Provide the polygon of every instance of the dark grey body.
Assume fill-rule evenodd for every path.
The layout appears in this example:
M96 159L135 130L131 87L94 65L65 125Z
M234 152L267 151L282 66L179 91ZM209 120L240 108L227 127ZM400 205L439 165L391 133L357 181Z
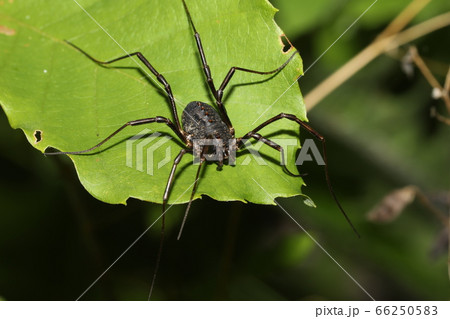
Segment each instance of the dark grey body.
M182 123L184 131L186 132L188 141L192 143L194 150L194 156L200 158L203 149L205 145L210 145L203 155L207 160L214 161L218 161L221 167L223 160L228 158L233 155L236 149L236 142L234 137L227 126L218 113L213 107L205 103L197 101L193 101L187 105L182 114Z

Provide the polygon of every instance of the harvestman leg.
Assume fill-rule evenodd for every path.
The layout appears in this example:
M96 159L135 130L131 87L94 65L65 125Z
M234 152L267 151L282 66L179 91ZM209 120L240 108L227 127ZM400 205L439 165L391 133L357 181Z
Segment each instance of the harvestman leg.
M131 121L126 123L98 144L86 150L75 152L63 152L47 153L52 155L63 154L79 154L91 151L101 146L126 127L157 122L158 123L164 123L168 125L189 148L189 143L186 138L180 124L175 102L170 86L162 74L159 73L140 52L136 52L107 61L100 61L94 58L78 47L70 42L65 41L93 61L99 64L106 65L136 55L141 61L156 77L163 85L170 101L175 124L167 118L159 116L157 117ZM174 179L176 169L184 154L190 151L189 149L182 149L175 159L168 179L163 198L162 211L162 223L160 244L154 273L149 294L149 300L151 296L160 262L163 247L164 239L165 219L166 207L169 195ZM193 192L191 195L191 201L197 185L201 165L204 159L200 164L197 174ZM185 218L186 219L187 212L186 211Z
M242 138L238 139L238 144L240 144L244 145L242 141L242 139L246 139L249 137L251 137L258 141L259 141L280 152L281 160L281 164L286 173L291 176L296 177L300 177L305 175L307 174L295 174L290 171L287 167L285 163L284 151L283 147L276 143L264 137L258 133L250 132L249 132Z
M150 300L155 282L160 262L163 246L164 241L165 219L166 207L168 200L169 194L172 187L177 166L181 162L182 158L189 150L187 149L182 149L179 153L174 160L172 167L166 186L164 193L163 198L162 208L163 212L161 217L162 223L160 242L154 273L149 293L148 300Z
M189 202L186 208L182 223L180 227L179 234L178 232L177 240L179 240L181 236L190 208L193 200L193 197L196 192L197 187L199 179L201 169L202 165L205 161L206 160L204 156L202 155L197 171L193 188L191 194Z
M238 67L231 67L224 79L218 90L216 90L212 77L209 65L207 63L206 58L199 33L197 31L194 24L187 6L184 0L182 0L186 12L190 23L194 32L194 35L199 53L200 55L201 61L208 85L216 100L217 105L220 112L222 113L223 119L232 134L234 135L234 129L229 118L225 107L222 102L223 92L225 88L229 82L236 71L240 71L257 74L264 75L272 74L276 73L281 70L291 61L294 56L299 51L295 51L288 60L279 67L271 71L259 71Z
M89 152L101 146L109 140L114 136L124 129L129 126L134 126L152 123L164 123L167 125L187 144L187 140L183 134L176 126L173 122L164 117L158 116L157 117L142 119L130 121L126 123L103 140L99 143L92 147L81 151L67 152L59 152L43 153L46 155L55 155L70 154L74 155L77 154L81 154Z
M261 124L251 131L244 135L241 139L246 139L250 137L260 136L262 135L256 133L263 128L276 121L284 118L293 121L297 123L315 137L322 143L322 149L325 165L325 175L328 186L331 194L337 205L349 224L352 228L355 233L360 237L360 236L356 229L340 204L333 190L329 176L327 159L326 150L325 138L316 131L310 126L302 121L293 114L280 113Z
M249 73L251 73L263 75L267 75L279 72L280 71L289 63L298 52L297 50L292 53L292 54L282 65L275 69L271 71L259 71L238 67L231 67L220 86L218 91L217 93L219 101L222 103L223 92L225 88L228 84L232 77L235 73L235 71L241 71Z
M93 150L99 147L105 143L125 128L129 126L133 126L146 124L151 123L164 123L168 125L186 144L187 142L184 136L176 126L169 119L162 117L158 116L158 117L136 120L128 122L123 125L118 129L102 141L96 145L88 149L82 151L70 152L62 152L44 153L47 155L74 154L80 154L88 152ZM163 200L163 205L162 222L160 243L157 258L155 269L149 294L149 299L150 299L156 278L156 276L159 266L162 252L164 239L165 219L166 206L170 190L172 186L175 172L177 166L185 153L190 151L187 149L182 149L174 161L171 172L169 176L166 188L164 193Z
M158 81L164 85L164 88L168 96L172 111L176 127L181 131L182 129L179 121L178 114L176 109L176 105L171 88L164 76L157 71L149 62L143 55L141 52L136 52L107 61L101 61L96 59L69 41L65 41L70 45L82 53L87 57L98 64L105 65L134 56L137 56L141 61L156 77Z
M295 51L289 58L286 62L285 62L279 67L271 71L259 71L238 67L231 67L220 86L216 96L218 106L226 116L228 120L228 116L226 110L222 102L223 92L225 88L228 84L235 73L235 71L239 71L256 74L263 75L267 75L276 73L283 69L293 58L298 51ZM229 127L234 135L234 128L230 125Z

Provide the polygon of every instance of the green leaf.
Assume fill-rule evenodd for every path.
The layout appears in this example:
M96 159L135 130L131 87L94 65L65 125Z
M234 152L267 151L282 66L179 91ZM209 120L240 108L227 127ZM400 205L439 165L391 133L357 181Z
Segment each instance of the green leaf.
M82 9L73 1L3 1L0 5L0 102L12 127L22 129L33 146L43 152L48 146L63 151L80 151L95 145L127 121L157 116L172 118L168 100L164 91L148 70L129 59L122 60L109 67L101 67L63 41L69 40L96 58L105 61L124 55L120 45L128 52L140 51L169 82L177 102L179 116L189 101L202 101L214 106L214 101L207 88L193 36L181 0L159 1L140 0L114 1L88 0L78 1ZM71 155L81 183L96 198L109 203L124 203L131 197L153 202L161 202L173 160L184 145L166 125L157 123L127 128L102 147L88 155ZM208 1L188 0L187 4L197 29L201 35L207 60L217 88L231 66L235 66L264 71L272 70L284 63L293 51L282 52L282 44L279 37L282 32L272 20L276 10L265 0L251 1L224 0ZM274 76L266 76L237 72L224 93L224 101L238 138L269 118L282 112L295 114L302 119L306 119L303 101L296 83L284 94L302 71L301 58L297 55L283 70ZM217 171L215 163L209 163L203 172L195 198L203 194L222 201L236 200L273 205L273 198L299 195L303 180L286 175L280 167L280 153L264 145L260 149L266 165L260 165L247 151L239 152L236 166L224 166L223 171ZM180 203L188 201L197 167L192 164L192 155L187 153L178 167L169 202ZM260 131L265 136L273 139L298 138L298 125L287 120L281 120ZM150 133L160 132L163 137L134 140L134 144L145 143L142 171L136 168L136 149L127 167L127 141L135 135L143 134L143 129ZM290 146L287 159L288 167L295 172L295 147ZM146 153L151 146L156 148L152 163ZM167 151L171 159L158 170L158 164L166 158ZM171 138L158 149L155 143L165 141L164 136ZM97 21L97 25L84 10Z

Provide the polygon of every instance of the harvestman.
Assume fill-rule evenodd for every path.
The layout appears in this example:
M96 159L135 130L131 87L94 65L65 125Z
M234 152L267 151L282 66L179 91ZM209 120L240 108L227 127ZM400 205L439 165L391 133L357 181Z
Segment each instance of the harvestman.
M162 212L162 229L160 246L151 288L153 288L158 268L163 244L166 207L177 167L183 157L187 153L191 153L199 159L199 163L193 188L178 236L180 238L198 183L202 164L206 161L217 161L219 171L225 162L230 165L234 165L234 154L245 146L244 142L250 138L263 143L281 153L281 164L288 175L297 177L302 175L295 175L286 168L284 161L284 151L283 147L258 133L263 128L278 120L285 119L296 122L305 129L322 143L323 158L325 163L325 176L329 190L334 200L347 221L355 233L359 235L338 200L332 188L328 171L325 141L324 137L293 114L281 113L267 120L241 137L236 138L234 128L222 100L224 91L236 71L265 75L275 74L283 69L299 51L294 52L282 65L271 71L259 71L238 67L231 67L217 90L203 49L200 36L196 29L185 1L182 0L186 14L193 31L201 62L208 86L215 99L217 109L203 102L195 101L188 103L182 114L181 123L176 109L176 103L170 86L162 74L157 71L141 52L136 52L107 61L99 61L75 45L67 41L66 42L97 64L106 65L135 56L146 66L163 86L169 100L173 121L165 117L159 116L130 121L126 123L93 147L81 151L65 152L46 152L45 155L55 155L68 154L75 155L89 152L100 147L126 127L154 123L164 123L179 137L186 147L180 151L174 160L167 182L163 197Z

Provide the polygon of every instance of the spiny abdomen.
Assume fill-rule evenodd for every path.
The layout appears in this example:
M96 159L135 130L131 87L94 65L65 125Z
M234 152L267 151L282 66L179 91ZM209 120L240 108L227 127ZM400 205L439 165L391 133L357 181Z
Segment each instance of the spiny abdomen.
M222 139L227 141L233 138L227 126L223 121L217 111L211 106L205 103L197 101L193 101L187 105L182 114L182 123L184 131L194 139Z

